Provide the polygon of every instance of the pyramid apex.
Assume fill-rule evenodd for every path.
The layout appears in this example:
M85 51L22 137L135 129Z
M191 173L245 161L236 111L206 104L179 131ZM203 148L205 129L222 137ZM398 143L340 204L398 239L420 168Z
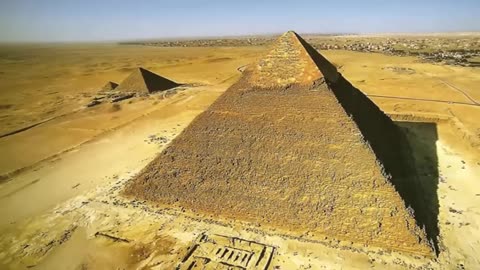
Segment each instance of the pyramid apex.
M297 34L294 30L290 30L284 33L284 35L288 35L286 34L290 35L292 34L296 35Z
M335 83L339 75L334 65L333 65L295 32L291 30L281 35L273 45L271 50L261 59L257 65L249 67L249 83L265 88L278 87L286 87L292 85L299 85L308 86L313 85L320 80L324 80Z
M298 35L295 31L291 30L290 30L286 32L285 32L280 36L285 38L286 37L294 38L299 36Z

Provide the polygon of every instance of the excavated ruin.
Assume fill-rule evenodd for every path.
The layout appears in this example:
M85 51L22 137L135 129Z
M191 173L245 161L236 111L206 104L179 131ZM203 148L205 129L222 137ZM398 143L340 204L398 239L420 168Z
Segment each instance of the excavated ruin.
M125 194L160 205L184 207L196 212L224 219L241 220L315 239L335 239L428 256L433 252L424 231L418 227L412 212L407 207L413 204L417 195L402 196L408 192L408 162L402 161L401 136L393 123L378 107L340 75L332 64L294 32L287 32L279 38L268 54L256 64L248 67L240 80L233 85L204 112L200 115L153 161L134 179L126 187Z

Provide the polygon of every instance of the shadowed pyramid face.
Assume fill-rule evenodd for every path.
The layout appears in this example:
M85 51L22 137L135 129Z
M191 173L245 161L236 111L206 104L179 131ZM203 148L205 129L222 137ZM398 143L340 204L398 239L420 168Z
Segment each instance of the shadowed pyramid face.
M247 71L248 81L250 84L264 88L281 87L285 87L291 85L300 85L307 86L311 85L315 82L326 78L336 80L337 73L335 67L329 63L326 59L321 56L309 45L304 41L294 31L289 31L282 35L275 43L269 53L260 60L257 64L251 65Z

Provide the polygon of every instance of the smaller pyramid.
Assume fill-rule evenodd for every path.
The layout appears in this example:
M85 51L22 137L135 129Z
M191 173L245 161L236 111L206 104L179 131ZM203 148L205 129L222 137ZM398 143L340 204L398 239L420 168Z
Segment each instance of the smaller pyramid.
M118 88L118 84L114 82L110 81L109 81L101 88L101 92L111 91L115 89L117 86Z
M180 85L175 82L140 67L134 70L127 78L123 80L120 84L115 90L123 92L137 93L146 94L158 91L162 91L170 89Z

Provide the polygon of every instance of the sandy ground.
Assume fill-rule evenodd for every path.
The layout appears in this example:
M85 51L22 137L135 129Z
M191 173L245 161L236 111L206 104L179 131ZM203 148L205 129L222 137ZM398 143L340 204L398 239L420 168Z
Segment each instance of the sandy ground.
M198 216L185 210L152 208L142 202L127 199L117 195L127 181L151 160L197 115L204 110L241 75L236 69L254 60L265 48L160 48L106 45L92 47L78 46L31 48L1 48L9 55L17 56L0 61L2 91L0 117L2 134L51 118L48 122L11 136L0 138L0 173L3 177L0 188L0 269L173 269L183 258L199 234L220 234L249 240L276 247L270 269L475 269L479 266L480 242L480 192L478 178L480 171L479 139L480 125L477 120L480 108L474 104L480 100L480 70L420 63L414 58L329 50L323 54L337 65L347 79L367 94L385 111L392 114L418 116L408 121L433 124L431 133L411 125L409 137L415 147L420 166L427 166L425 173L435 177L441 250L437 259L413 258L407 255L380 251L337 242L307 242L301 239L295 239L253 225ZM179 90L177 94L164 100L159 96L121 102L121 110L116 110L109 104L87 109L82 107L107 80L119 81L138 64L177 81L193 83L197 86ZM60 56L50 61L53 53ZM434 159L425 161L427 154Z

